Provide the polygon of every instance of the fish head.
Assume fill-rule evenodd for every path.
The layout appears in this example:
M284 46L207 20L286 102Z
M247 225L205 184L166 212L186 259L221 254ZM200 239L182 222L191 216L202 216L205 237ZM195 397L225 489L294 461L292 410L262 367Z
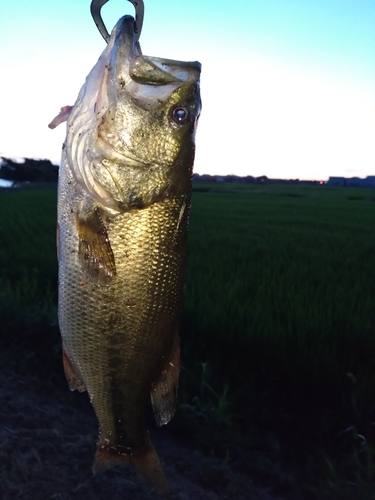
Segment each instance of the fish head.
M70 167L77 184L103 206L120 211L147 206L166 197L183 195L190 191L192 170L195 150L195 132L201 108L199 81L201 66L199 62L183 62L142 55L134 30L134 19L130 16L124 16L119 21L112 32L108 45L87 78L68 119L68 128L65 150Z

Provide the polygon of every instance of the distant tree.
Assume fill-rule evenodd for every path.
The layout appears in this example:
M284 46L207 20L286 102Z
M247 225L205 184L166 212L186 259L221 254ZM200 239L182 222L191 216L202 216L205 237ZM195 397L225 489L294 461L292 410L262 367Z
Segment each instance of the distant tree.
M17 183L28 182L57 182L58 176L58 166L51 163L51 161L46 159L42 160L38 160L26 158L23 163L19 163L7 158L2 158L0 173L0 178L7 180L11 180Z

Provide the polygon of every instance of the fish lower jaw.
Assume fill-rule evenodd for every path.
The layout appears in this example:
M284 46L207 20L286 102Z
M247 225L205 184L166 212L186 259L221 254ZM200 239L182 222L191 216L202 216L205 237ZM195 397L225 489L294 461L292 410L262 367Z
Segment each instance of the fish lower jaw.
M138 168L140 169L148 167L148 163L143 161L138 157L134 156L129 150L126 150L116 134L112 134L106 133L99 129L95 145L92 149L93 152L90 155L91 159L100 160L103 162L123 164L125 169L126 166ZM124 152L119 151L120 147Z
M160 202L168 198L180 197L187 193L174 188L167 170L164 165L149 165L123 155L118 154L91 162L89 167L90 173L90 182L85 185L79 183L91 197L105 208L120 212L125 212L134 209L146 208L154 203Z

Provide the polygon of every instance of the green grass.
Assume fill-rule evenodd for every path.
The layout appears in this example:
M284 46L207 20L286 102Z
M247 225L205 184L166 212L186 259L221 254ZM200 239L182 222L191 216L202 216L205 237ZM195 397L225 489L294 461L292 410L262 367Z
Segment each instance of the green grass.
M231 425L242 430L249 439L241 439L241 445L252 449L260 444L253 432L272 432L272 439L295 461L295 443L303 444L305 454L319 452L316 457L327 477L333 466L336 484L355 474L372 480L373 437L375 378L375 230L375 204L372 190L344 189L274 185L264 186L212 185L210 192L194 192L190 231L190 252L184 317L185 363L199 381L200 362L207 363L211 373L205 380L219 395L225 392L231 403ZM216 428L213 433L204 429L199 438L206 441L207 449L215 443L220 450L220 436ZM357 433L364 434L367 443L359 455ZM340 433L350 426L355 427L351 437ZM351 373L357 381L354 385L347 383ZM215 405L215 397L205 394L211 405ZM224 424L223 432L227 435L231 433ZM341 454L343 448L352 450L347 454Z
M0 361L3 357L6 365L28 366L49 363L51 350L57 355L59 349L56 310L57 288L56 234L56 211L57 199L56 188L46 188L36 189L29 188L20 190L0 189L0 263L0 314L1 320ZM46 350L45 358L40 364L40 350ZM14 355L10 357L7 351L9 348L14 350Z
M57 278L56 249L56 221L57 199L56 188L34 189L30 188L21 190L0 189L1 212L0 217L0 257L3 264L0 270L0 277L18 281L21 277L26 275L35 280L41 285L48 283L55 286Z
M322 379L326 386L328 375L354 371L359 374L362 365L370 362L374 341L375 300L373 289L375 278L375 233L374 229L375 205L368 198L354 205L348 200L349 190L327 191L323 188L280 187L276 186L244 189L241 185L237 193L229 198L218 191L205 194L195 193L191 218L189 270L186 291L186 322L203 355L213 350L217 352L221 362L223 352L227 353L228 372L233 373L232 362L243 361L249 373L270 372L274 366L277 373L283 366L291 377ZM283 197L292 189L299 197Z
M372 498L374 473L375 371L375 197L372 189L277 185L199 184L194 187L189 234L189 261L182 326L183 369L181 375L180 408L170 427L190 434L195 443L209 453L226 458L260 481L281 484L283 474L302 484L307 498L336 499ZM56 192L52 189L29 189L20 191L2 190L0 220L0 309L6 334L0 339L3 354L16 343L24 348L17 356L18 363L32 365L41 348L56 358L60 355L56 319L56 261L55 242Z

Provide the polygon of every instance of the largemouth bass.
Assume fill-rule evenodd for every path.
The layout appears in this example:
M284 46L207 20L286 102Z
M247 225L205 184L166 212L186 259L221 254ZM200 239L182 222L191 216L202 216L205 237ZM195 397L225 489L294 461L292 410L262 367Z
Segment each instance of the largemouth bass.
M58 239L59 285L58 314L63 346L64 370L71 390L87 390L100 424L100 435L93 467L94 473L122 462L130 462L158 493L168 493L168 484L145 425L145 409L150 394L157 425L166 424L174 415L180 362L178 325L181 308L186 258L187 229L191 190L191 179L195 148L195 131L201 107L199 90L200 64L143 56L134 33L134 18L125 15L116 25L106 48L87 78L73 107L62 108L62 113L68 115L66 140L63 147L58 189Z

